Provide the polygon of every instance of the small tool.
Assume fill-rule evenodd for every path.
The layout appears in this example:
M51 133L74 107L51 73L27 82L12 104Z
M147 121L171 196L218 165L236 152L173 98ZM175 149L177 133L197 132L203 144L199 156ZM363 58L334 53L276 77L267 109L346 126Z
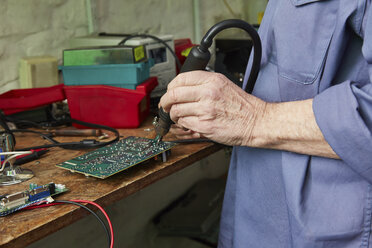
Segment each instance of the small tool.
M97 137L102 135L103 133L101 129L61 129L59 130L48 130L48 132L52 134L54 136L95 136Z
M33 161L39 158L43 155L49 151L50 150L44 149L36 149L38 150L33 150L31 154L26 155L17 157L17 158L13 164L14 166L19 165L25 164L25 163Z
M196 70L204 70L209 62L211 55L208 49L212 45L213 39L220 31L229 28L237 28L245 30L251 38L253 44L254 52L252 67L245 91L251 93L258 75L261 59L262 50L261 45L261 41L257 32L251 25L244 21L236 19L231 19L229 20L225 20L218 23L211 27L202 39L200 45L192 48L185 62L180 71L180 73ZM156 145L161 141L163 136L168 133L171 125L174 124L169 115L161 107L159 110L158 117L155 117L153 124L155 128L156 135L155 139Z
M155 129L156 135L155 140L154 140L156 144L160 144L159 143L162 139L164 135L168 133L171 125L175 123L171 120L171 119L169 114L164 111L163 108L160 108L159 111L159 117L155 117L153 124Z

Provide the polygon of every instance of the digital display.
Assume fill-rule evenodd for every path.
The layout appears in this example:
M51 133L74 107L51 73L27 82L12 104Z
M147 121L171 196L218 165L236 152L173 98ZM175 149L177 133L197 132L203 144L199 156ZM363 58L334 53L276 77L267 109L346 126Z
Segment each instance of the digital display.
M160 47L160 48L156 48L149 50L149 57L153 59L154 59L155 64L157 64L162 63L167 61L166 47Z

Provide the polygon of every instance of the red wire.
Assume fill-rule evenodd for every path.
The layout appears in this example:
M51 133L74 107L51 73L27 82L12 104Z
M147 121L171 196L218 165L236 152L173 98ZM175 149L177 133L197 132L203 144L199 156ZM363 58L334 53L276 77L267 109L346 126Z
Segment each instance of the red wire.
M40 204L44 202L38 202L38 203L31 205L22 209L23 210L30 210L38 208L47 207L57 205L63 204L61 203L54 203Z
M110 219L106 212L101 206L94 202L85 200L71 200L69 201L80 203L87 203L96 206L104 215L107 220L111 234L111 241L110 248L113 248L114 240L114 234L112 224ZM29 210L39 208L46 207L63 204L61 203L46 203L48 204L33 205L23 208L25 210Z
M111 221L109 217L105 211L101 206L94 202L85 200L71 200L71 201L79 203L86 203L91 204L97 207L103 213L106 218L109 225L110 230L111 234L111 241L110 248L113 248L114 240L114 234L112 225Z

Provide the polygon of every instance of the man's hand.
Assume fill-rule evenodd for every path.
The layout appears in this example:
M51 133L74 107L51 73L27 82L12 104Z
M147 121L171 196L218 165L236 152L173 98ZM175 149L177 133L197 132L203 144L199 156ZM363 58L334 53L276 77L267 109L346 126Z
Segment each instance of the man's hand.
M220 143L231 145L241 145L248 144L254 128L257 117L263 114L266 104L265 102L245 92L221 74L202 71L194 71L180 74L169 84L167 93L161 98L160 105L165 111L170 113L171 119L177 124L172 127L171 132L175 134L178 138L194 138L205 137Z
M183 139L205 137L223 144L241 146L276 149L311 155L333 158L339 158L325 140L316 122L312 107L312 99L291 102L273 103L267 103L252 95L248 94L221 74L202 71L194 71L180 74L169 84L167 93L162 97L159 105L170 114L171 119L177 124L170 129L177 137Z

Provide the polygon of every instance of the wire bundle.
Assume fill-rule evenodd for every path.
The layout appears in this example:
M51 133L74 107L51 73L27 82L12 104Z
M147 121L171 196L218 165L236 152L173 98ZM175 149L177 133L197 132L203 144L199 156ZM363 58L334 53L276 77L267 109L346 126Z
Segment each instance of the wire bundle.
M37 134L52 143L50 144L46 144L38 146L23 148L25 150L39 149L43 148L60 147L66 149L86 149L97 148L105 146L116 142L120 139L120 135L118 131L114 128L102 125L84 122L82 121L71 119L71 122L74 123L94 128L103 129L111 132L115 134L115 138L109 141L103 142L93 139L86 139L76 142L67 142L61 143L46 134L38 131L26 129L19 129L11 130L12 134L15 133L23 133L25 132ZM0 131L0 134L5 133L5 131Z
M4 169L7 163L10 163L8 164L12 165L11 160L17 157L18 156L23 155L30 154L33 152L31 151L14 151L10 152L0 152L0 156L5 155L11 155L5 159L2 163L0 170L1 173Z
M40 202L22 209L27 210L31 210L33 209L46 207L64 204L70 204L78 206L83 208L91 213L100 223L103 227L106 233L110 248L113 248L114 240L114 234L112 224L110 219L106 212L101 206L94 202L85 200L69 200L71 201L63 200L57 200L50 203L48 203L45 201ZM82 203L94 205L95 206L102 212L106 219L109 227L108 229L104 222L93 210L92 210L86 206L82 204Z

